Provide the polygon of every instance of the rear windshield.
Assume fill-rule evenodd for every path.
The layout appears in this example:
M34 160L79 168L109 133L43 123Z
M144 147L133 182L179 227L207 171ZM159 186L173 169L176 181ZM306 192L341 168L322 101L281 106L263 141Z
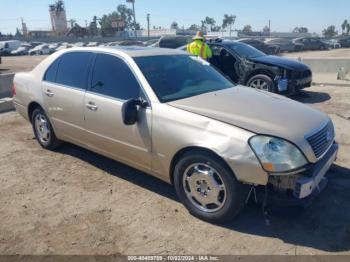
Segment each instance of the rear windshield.
M168 56L136 57L134 59L161 102L168 102L202 94L205 93L217 91L233 87L234 84L222 75L208 63L201 59L192 56L184 55L170 55Z

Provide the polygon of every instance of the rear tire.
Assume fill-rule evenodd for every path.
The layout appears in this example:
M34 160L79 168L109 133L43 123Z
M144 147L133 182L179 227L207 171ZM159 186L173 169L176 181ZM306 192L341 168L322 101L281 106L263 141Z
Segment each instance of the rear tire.
M247 86L257 89L274 93L276 92L276 89L273 81L268 75L260 74L258 75L256 75L249 79L247 83Z
M32 124L34 133L37 140L40 145L44 148L50 150L54 150L61 146L62 145L62 141L58 139L57 138L50 122L49 119L43 109L39 108L37 108L33 111L32 118Z
M233 173L222 160L209 153L197 151L190 151L183 156L176 165L174 171L174 183L177 194L180 200L193 216L212 223L223 223L228 222L238 215L244 206L247 193L246 186L237 181Z

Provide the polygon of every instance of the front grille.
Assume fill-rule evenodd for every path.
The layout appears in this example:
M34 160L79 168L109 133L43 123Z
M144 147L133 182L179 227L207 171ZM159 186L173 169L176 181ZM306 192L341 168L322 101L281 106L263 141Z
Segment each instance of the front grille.
M296 79L302 79L310 77L312 74L313 73L309 70L304 70L306 71L294 71L293 74L293 78Z
M319 158L327 151L333 143L335 138L335 134L334 127L332 123L333 122L329 122L324 128L312 135L308 137L307 136L307 140L311 146L316 157Z

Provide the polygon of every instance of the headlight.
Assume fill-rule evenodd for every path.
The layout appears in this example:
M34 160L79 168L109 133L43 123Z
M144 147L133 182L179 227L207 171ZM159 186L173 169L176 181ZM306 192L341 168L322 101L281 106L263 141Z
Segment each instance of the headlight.
M308 163L305 158L298 148L292 144L282 139L273 137L265 136L258 135L250 139L249 143L251 147L260 161L265 171L270 172L284 172L291 171L304 166Z

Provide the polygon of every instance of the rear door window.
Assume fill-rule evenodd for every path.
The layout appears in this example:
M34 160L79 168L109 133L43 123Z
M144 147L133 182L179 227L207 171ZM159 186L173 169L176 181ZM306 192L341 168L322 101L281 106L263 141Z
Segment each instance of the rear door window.
M54 83L56 81L56 77L59 65L60 59L60 57L53 62L47 70L44 76L44 81L50 82Z
M82 89L86 89L90 63L94 54L89 52L70 52L63 55L60 59L61 60L59 64L56 80L55 82L59 84L76 88Z
M97 54L95 61L90 90L92 92L122 100L135 99L140 97L141 93L139 84L136 78L131 70L127 64L121 59L117 57L112 55L102 54Z

